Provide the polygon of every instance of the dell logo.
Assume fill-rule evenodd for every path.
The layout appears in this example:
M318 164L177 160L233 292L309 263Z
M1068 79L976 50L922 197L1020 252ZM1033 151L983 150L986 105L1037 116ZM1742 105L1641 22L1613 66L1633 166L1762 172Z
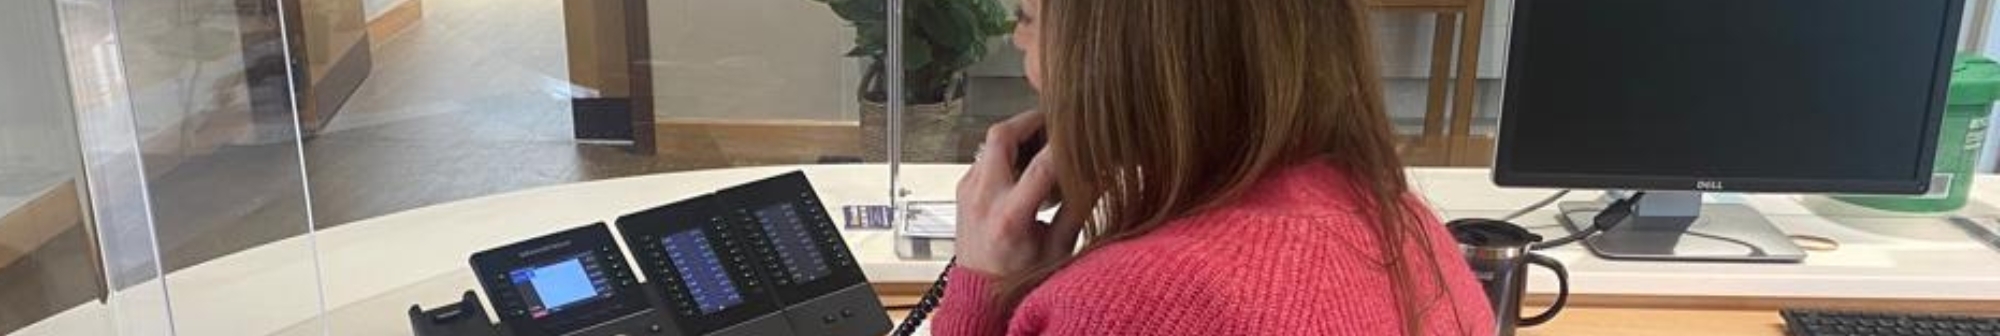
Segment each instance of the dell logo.
M1695 189L1700 190L1721 190L1726 189L1721 181L1695 181Z

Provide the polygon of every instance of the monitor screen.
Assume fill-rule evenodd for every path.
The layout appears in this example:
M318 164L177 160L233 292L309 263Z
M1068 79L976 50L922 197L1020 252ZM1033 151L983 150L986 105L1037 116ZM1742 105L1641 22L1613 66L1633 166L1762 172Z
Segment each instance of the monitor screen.
M529 315L534 318L542 318L609 293L608 284L588 253L547 264L515 270L510 276L522 298L527 299Z
M744 303L744 299L730 277L729 272L713 249L704 233L698 230L692 230L662 237L664 249L702 314L710 314L722 311Z
M1882 185L1914 186L1929 179L1930 146L1934 147L1951 47L1956 44L1956 11L1949 0L1522 0L1517 3L1497 166L1501 184L1564 187L1715 189L1769 191L1837 191L1844 180L1863 190L1880 190Z
M831 275L832 270L824 257L817 239L813 236L805 221L799 216L795 205L787 203L764 207L755 211L754 215L764 231L776 248L789 280L796 283L806 283Z

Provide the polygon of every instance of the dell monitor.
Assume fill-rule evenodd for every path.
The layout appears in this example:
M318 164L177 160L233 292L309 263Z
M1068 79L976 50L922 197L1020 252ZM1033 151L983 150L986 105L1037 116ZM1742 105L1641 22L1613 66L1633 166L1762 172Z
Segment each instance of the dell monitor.
M1702 192L1923 194L1933 183L1932 165L1964 0L1516 0L1506 73L1500 132L1493 179L1503 186L1647 191L1632 216L1616 228L1585 241L1595 254L1611 258L1752 261L1799 261L1805 254L1765 218L1745 205L1703 204ZM1581 231L1603 205L1580 202L1562 204L1565 222Z

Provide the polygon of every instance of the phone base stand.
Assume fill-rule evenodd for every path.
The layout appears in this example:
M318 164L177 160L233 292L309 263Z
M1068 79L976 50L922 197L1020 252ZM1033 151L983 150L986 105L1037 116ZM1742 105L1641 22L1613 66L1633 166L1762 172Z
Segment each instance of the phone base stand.
M817 298L785 308L785 315L790 321L795 335L884 335L892 329L884 307L872 286L864 283L860 284Z
M428 310L413 304L408 311L414 335L419 336L502 336L496 326L488 317L482 304L474 292L466 291L460 302Z

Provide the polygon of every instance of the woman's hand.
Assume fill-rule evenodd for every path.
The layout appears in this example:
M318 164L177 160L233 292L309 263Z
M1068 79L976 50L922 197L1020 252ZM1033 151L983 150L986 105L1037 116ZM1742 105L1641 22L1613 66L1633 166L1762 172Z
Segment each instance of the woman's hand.
M1057 216L1057 222L1045 225L1037 222L1035 218L1040 206L1055 189L1056 180L1054 158L1047 149L1037 153L1021 176L1016 176L1014 169L1019 145L1043 127L1043 113L1030 111L991 127L978 157L958 185L957 196L959 209L956 248L958 266L991 275L1005 275L1024 271L1043 261L1068 256L1073 253L1082 222L1065 207Z

